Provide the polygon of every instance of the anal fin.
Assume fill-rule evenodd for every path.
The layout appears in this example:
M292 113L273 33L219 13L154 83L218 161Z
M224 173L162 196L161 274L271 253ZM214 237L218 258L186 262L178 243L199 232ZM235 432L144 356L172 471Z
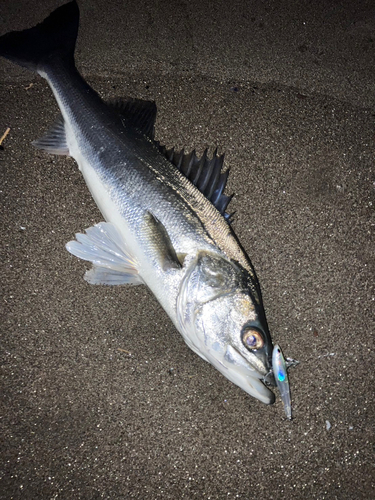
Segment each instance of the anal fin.
M85 273L84 279L92 284L105 284L109 285L130 284L137 285L143 283L138 273L137 264L127 250L121 236L113 224L105 222L102 222L85 230L86 234L76 233L76 240L70 241L66 246L67 250L78 258L89 261L93 263L93 268Z
M62 155L70 156L69 150L66 139L65 123L62 115L60 114L52 126L45 135L38 139L32 142L32 143L36 148L44 150L51 154Z

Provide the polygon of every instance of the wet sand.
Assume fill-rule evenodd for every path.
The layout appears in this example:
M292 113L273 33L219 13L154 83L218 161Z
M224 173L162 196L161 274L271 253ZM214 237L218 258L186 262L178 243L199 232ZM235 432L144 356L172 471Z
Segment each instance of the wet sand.
M261 499L368 499L374 488L374 289L375 11L366 4L339 3L329 9L324 2L292 2L287 8L279 3L222 2L154 3L97 0L81 6L81 21L76 60L85 78L105 98L128 95L157 101L156 137L163 143L201 152L208 146L226 153L225 165L231 168L227 192L236 194L230 206L236 213L233 227L258 272L273 340L281 345L285 354L301 361L290 373L294 420L286 421L279 397L272 407L253 400L190 350L147 288L89 286L82 278L87 266L63 248L73 235L102 220L73 160L35 151L30 142L41 135L55 118L57 109L50 89L42 79L7 62L0 60L0 134L11 127L0 154L2 203L2 365L1 474L0 499L128 499L224 498ZM38 7L23 1L0 6L0 33L35 25L56 7L56 2L42 1Z

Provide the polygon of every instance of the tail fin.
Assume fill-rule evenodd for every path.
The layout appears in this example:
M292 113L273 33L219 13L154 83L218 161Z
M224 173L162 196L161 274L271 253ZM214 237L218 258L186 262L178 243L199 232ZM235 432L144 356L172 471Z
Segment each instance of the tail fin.
M56 55L65 58L73 60L76 40L78 31L79 21L79 9L75 0L58 8L49 15L44 21L32 28L21 31L14 31L6 34L0 37L0 55L7 59L31 70L36 71L47 63L48 59Z

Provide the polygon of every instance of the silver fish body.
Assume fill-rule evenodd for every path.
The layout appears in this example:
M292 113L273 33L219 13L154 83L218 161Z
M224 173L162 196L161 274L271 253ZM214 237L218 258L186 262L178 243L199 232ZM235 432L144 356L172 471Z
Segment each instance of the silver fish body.
M178 169L153 136L156 108L154 104L137 100L108 104L85 82L74 66L73 54L78 25L78 7L74 1L56 10L42 23L33 29L8 34L0 38L0 55L38 72L51 86L62 115L50 132L35 142L35 146L57 154L68 154L76 160L88 187L106 221L75 236L77 240L66 245L70 252L93 263L93 268L86 275L87 282L96 283L119 284L147 284L191 349L214 366L230 380L254 397L267 404L274 402L274 394L261 382L272 370L272 343L265 316L259 284L252 266L225 217L223 208L228 200L221 194L225 181L214 167L217 156L210 160L179 156L184 163L198 165L195 179ZM21 44L35 43L35 55L23 49ZM53 32L57 33L49 43L50 49L44 47L45 38ZM63 37L68 37L67 43L60 43Z

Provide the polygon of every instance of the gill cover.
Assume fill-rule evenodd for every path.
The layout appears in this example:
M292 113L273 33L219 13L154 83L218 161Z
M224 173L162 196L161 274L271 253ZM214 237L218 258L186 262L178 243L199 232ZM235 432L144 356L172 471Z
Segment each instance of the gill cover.
M200 252L190 264L181 285L177 306L178 321L186 343L199 355L218 369L222 374L249 394L267 404L273 403L274 395L261 381L270 370L269 353L273 350L266 325L262 325L262 319L258 313L259 305L252 296L242 270L237 265L217 254ZM252 324L262 338L262 348L246 347L243 341L243 329L248 327Z

